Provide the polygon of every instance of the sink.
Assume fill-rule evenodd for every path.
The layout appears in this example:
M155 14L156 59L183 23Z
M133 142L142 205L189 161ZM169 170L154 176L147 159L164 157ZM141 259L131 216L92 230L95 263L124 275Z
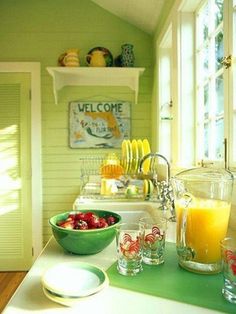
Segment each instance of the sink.
M74 204L74 209L78 210L83 209L102 209L112 211L119 214L122 218L122 222L139 222L139 219L145 216L149 216L151 217L154 211L153 207L148 204L144 202L136 202L138 203L130 202L108 202L110 203L104 202L88 202L90 203L85 203L77 204L79 203Z
M150 212L139 210L128 210L124 211L114 210L113 211L119 214L122 218L122 222L131 223L135 223L139 222L140 218L145 217L152 216L148 213Z
M97 202L81 203L75 202L73 207L75 210L90 209L92 210L101 209L112 211L118 213L122 218L122 222L139 222L139 219L145 216L148 216L152 217L158 215L163 216L163 211L157 209L158 205L157 203L148 202ZM166 239L170 242L175 242L175 226L176 226L174 222L168 222Z

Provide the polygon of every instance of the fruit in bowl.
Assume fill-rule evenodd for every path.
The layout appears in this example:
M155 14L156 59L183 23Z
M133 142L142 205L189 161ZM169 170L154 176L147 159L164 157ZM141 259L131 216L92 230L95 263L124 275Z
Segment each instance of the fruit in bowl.
M110 211L93 209L94 210L83 210L71 211L56 215L50 218L49 222L51 226L53 234L56 240L61 247L67 251L76 254L86 255L98 253L107 247L112 242L115 237L117 225L121 222L121 216L118 214Z

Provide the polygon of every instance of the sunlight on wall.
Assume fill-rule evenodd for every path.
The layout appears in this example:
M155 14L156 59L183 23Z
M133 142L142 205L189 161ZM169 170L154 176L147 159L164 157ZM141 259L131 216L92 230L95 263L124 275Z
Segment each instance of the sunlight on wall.
M21 188L21 180L19 176L19 172L20 168L18 162L19 149L18 138L18 125L11 125L0 130L0 215L13 211L17 210L19 207L19 191Z

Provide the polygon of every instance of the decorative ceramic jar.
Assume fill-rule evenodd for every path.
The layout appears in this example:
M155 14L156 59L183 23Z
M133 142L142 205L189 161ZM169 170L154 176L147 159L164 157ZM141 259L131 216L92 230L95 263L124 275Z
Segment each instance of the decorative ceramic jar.
M100 50L94 50L94 51L87 55L86 58L87 62L90 67L106 67L105 52Z
M69 49L59 57L58 61L59 65L69 67L76 67L80 66L79 57L79 50L76 48L72 48L70 49Z
M133 67L134 65L134 61L135 59L133 49L133 45L131 44L125 44L121 46L122 51L121 54L121 66L124 67Z

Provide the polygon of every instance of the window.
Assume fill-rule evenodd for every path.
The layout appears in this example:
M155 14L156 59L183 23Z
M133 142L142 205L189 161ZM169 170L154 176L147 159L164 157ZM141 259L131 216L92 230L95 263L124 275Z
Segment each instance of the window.
M158 46L159 74L158 83L159 99L159 129L160 133L158 139L159 151L169 157L173 167L187 167L210 163L218 167L228 167L232 170L236 165L236 58L236 0L185 0L176 2L169 16L168 22L157 42ZM170 28L172 24L171 45L165 46L165 40L170 32ZM170 101L174 100L168 108Z
M196 87L196 92L197 136L197 160L224 161L224 140L226 136L225 131L224 89L224 67L222 62L224 55L224 39L223 16L223 0L206 0L196 13Z

